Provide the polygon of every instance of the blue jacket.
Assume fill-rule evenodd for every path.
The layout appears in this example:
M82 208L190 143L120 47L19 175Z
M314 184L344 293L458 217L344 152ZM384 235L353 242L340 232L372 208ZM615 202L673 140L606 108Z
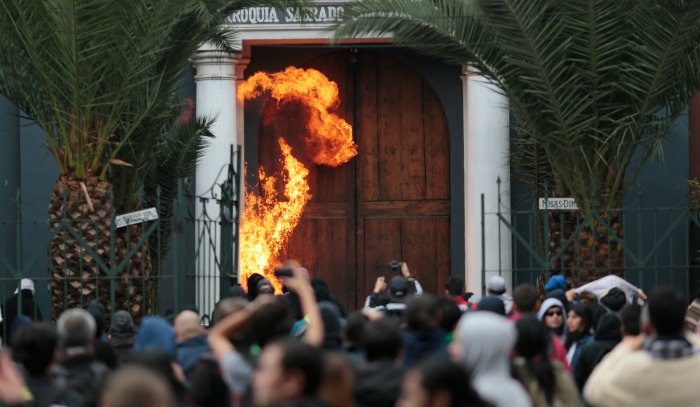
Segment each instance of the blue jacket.
M405 332L404 341L404 352L403 367L408 368L412 367L429 357L434 356L447 356L447 344L444 331L439 330L431 332L421 332L409 331Z
M196 337L177 344L176 349L176 361L181 366L188 381L190 380L190 376L192 372L192 368L199 359L202 354L206 352L210 352L211 350L206 336L202 336Z
M591 335L582 339L576 343L576 347L570 363L571 368L572 372L575 371L576 364L583 348L589 343L593 342L594 337Z

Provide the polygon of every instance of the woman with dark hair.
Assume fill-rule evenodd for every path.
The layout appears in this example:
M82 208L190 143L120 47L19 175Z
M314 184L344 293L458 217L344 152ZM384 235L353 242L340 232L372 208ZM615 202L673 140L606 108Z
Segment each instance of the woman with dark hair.
M567 351L567 360L572 369L575 369L576 363L581 351L585 345L593 341L593 338L591 334L592 314L590 310L586 305L580 304L575 304L569 311L567 319L567 334L565 344Z
M446 358L431 358L420 364L405 376L402 386L401 394L395 406L403 407L486 407L491 405L482 399L472 386L468 372L460 365L453 362Z
M518 379L529 393L534 407L575 406L584 406L576 386L571 377L560 363L550 359L549 354L550 337L546 327L534 317L524 317L515 323L518 334L518 338L514 350L516 357L513 362L514 377Z

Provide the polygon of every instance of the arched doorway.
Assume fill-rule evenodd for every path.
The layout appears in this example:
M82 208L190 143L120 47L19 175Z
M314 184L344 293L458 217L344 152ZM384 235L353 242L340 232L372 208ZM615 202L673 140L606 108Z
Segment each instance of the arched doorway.
M427 292L439 293L450 274L450 192L449 135L443 108L434 91L419 74L391 57L363 50L351 53L346 50L330 52L314 58L299 66L319 70L339 85L341 101L337 113L352 125L359 155L349 163L337 168L310 165L299 142L305 131L304 110L299 106L289 103L280 108L273 99L264 103L259 134L258 160L268 174L281 170L278 137L285 137L299 158L310 170L309 178L311 199L283 257L299 259L314 276L324 277L340 300L351 309L359 307L370 292L378 275L390 277L388 261L400 259L406 261Z

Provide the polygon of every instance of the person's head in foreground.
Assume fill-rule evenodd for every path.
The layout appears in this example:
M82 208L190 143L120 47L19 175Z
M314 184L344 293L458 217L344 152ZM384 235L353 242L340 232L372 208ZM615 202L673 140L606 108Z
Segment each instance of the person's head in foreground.
M687 305L682 295L675 289L671 287L660 287L653 291L649 296L646 305L642 311L642 328L651 336L659 338L677 336L683 336L683 332Z
M101 407L175 407L175 401L169 386L163 378L146 368L135 366L126 366L118 370L109 378L102 395Z
M427 360L408 372L403 381L400 398L397 403L397 407L452 407L483 406L487 405L473 388L470 383L470 377L464 367L445 358L435 358Z
M311 400L316 399L323 376L324 366L323 356L321 351L303 342L289 341L282 341L269 343L262 351L257 368L254 373L252 381L254 404L259 407L272 407L303 400Z

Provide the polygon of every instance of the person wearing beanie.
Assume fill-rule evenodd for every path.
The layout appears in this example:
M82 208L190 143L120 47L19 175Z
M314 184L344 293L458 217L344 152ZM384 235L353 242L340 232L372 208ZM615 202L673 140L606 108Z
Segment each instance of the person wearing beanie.
M127 311L119 310L113 315L110 326L109 341L114 350L119 364L120 364L126 361L133 351L134 344L136 340L136 328L132 317Z

